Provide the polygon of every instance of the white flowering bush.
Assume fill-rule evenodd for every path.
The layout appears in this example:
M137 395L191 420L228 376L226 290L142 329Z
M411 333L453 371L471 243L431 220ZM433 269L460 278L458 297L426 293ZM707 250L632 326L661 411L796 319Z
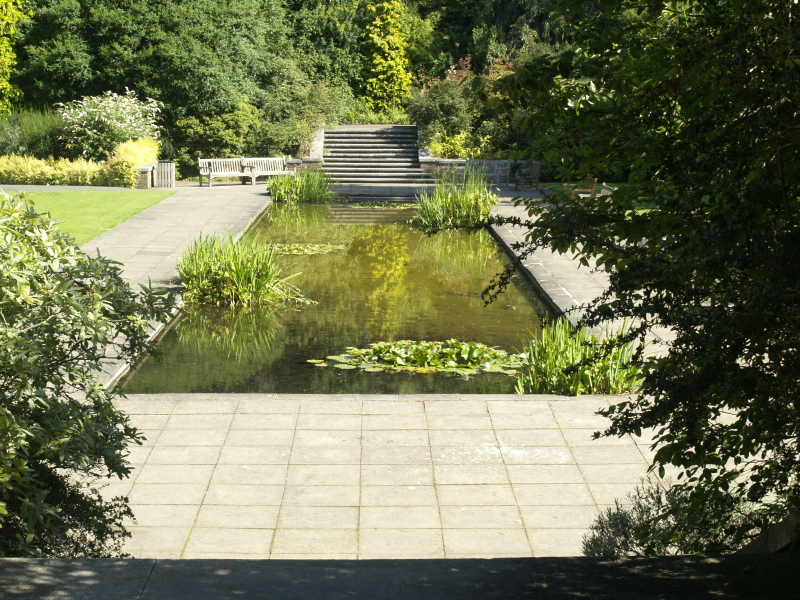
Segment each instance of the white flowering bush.
M124 96L108 91L99 96L90 96L66 103L57 103L57 110L65 125L62 139L69 154L95 160L106 160L118 145L129 140L136 140L145 138L157 139L159 130L157 119L163 104L151 98L140 100L134 91L126 90Z

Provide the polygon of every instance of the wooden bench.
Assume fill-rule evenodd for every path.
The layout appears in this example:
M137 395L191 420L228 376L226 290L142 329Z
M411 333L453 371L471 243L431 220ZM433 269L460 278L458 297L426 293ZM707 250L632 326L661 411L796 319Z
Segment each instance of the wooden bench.
M612 194L619 189L602 182L600 191L597 194L597 196L607 196Z
M597 178L589 179L591 178L587 178L580 184L563 183L564 191L570 193L570 197L589 198L594 196L597 184Z
M233 158L211 159L198 158L199 178L200 185L202 188L204 176L208 179L209 188L211 187L213 178L226 177L239 177L243 184L249 178L252 180L251 174L243 169L242 158Z
M257 177L284 174L296 175L294 171L285 170L286 165L284 157L263 158L259 157L238 157L236 158L209 159L199 158L198 163L200 178L200 184L202 188L204 176L208 179L209 187L211 187L214 178L225 177L239 177L244 184L249 179L254 186Z
M519 168L515 175L515 188L518 190L523 190L527 187L533 189L539 185L541 162L537 161L533 161L527 166L523 166Z
M250 169L250 174L252 179L252 183L255 184L256 179L262 176L285 175L296 176L295 171L290 170L286 170L286 162L284 157L272 157L268 158L252 157L244 157L241 159L244 167Z

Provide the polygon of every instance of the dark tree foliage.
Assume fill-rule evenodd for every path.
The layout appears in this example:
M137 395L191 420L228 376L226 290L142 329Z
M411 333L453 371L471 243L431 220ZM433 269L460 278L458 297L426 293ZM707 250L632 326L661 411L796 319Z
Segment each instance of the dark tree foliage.
M363 32L366 21L365 10L366 0L338 0L334 1L314 0L286 0L287 15L293 26L293 38L295 42L297 61L306 72L329 82L339 82L347 84L353 89L360 87L364 65Z
M242 101L248 101L275 117L291 102L291 79L305 76L292 64L293 52L281 2L274 0L243 0L234 4L210 0L35 0L32 4L34 17L22 26L18 43L19 65L15 80L24 92L26 101L35 104L50 104L110 90L122 93L127 88L165 102L167 122L173 122L183 117L232 112Z
M639 358L647 374L640 394L605 411L612 423L605 435L619 435L654 428L658 441L655 464L677 466L688 493L679 510L707 515L701 508L713 507L717 526L740 541L751 535L762 521L800 507L800 347L800 228L800 69L798 5L782 0L698 0L677 3L654 0L611 0L600 5L604 11L564 32L568 43L558 56L541 56L498 84L493 101L516 118L515 126L539 138L532 158L548 158L565 181L599 173L630 173L630 185L606 197L578 201L559 194L540 202L528 201L526 253L545 246L577 254L585 264L593 257L610 275L610 289L592 304L584 320L590 325L627 316L635 320L629 336L643 340L652 327L665 326L675 334L666 356ZM732 519L739 495L758 505L751 519ZM563 0L559 8L568 17L583 5L577 0ZM679 537L668 526L659 535Z
M438 15L436 38L439 50L447 55L447 60L437 62L446 68L465 56L471 55L477 72L482 72L490 66L494 60L514 55L533 44L557 45L559 37L558 29L563 22L562 18L551 18L550 10L558 0L420 0L415 3L422 17L429 17L434 14ZM415 67L425 67L439 75L434 65L415 65ZM591 3L587 3L578 14L592 9Z

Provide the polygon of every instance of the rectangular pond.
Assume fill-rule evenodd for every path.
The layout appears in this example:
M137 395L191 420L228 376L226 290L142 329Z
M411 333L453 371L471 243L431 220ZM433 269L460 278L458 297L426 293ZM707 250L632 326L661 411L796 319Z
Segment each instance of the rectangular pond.
M347 347L363 347L376 341L456 339L479 342L511 352L531 332L538 333L545 310L527 280L518 276L497 301L485 307L480 292L509 259L489 233L454 231L428 236L406 224L413 216L412 210L355 207L340 205L274 205L249 234L261 236L266 242L297 245L322 244L335 246L328 254L284 255L285 273L301 273L291 281L316 305L280 311L257 307L229 308L208 306L190 307L161 340L164 354L159 360L147 359L122 386L125 393L241 392L262 393L514 393L515 378L501 373L481 373L467 377L436 373L389 373L315 366L306 361L344 353Z

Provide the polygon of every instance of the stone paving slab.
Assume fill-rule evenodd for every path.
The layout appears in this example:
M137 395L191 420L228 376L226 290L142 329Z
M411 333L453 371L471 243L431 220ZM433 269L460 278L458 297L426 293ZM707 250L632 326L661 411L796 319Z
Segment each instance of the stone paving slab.
M224 560L0 559L0 595L13 600L231 600L236 598L288 600L324 599L329 600L474 600L498 599L519 600L576 600L583 597L595 600L685 600L705 599L738 600L793 600L797 598L796 574L800 565L797 555L639 557L614 560L587 558L545 558L388 560L355 561L339 560Z
M126 550L136 558L201 558L416 559L464 557L483 558L580 555L582 537L597 513L636 485L648 470L649 437L593 441L592 433L608 423L593 413L614 399L602 396L431 395L162 394L129 396L116 402L148 438L143 446L131 448L132 476L128 481L108 484L104 495L127 495L136 518Z

